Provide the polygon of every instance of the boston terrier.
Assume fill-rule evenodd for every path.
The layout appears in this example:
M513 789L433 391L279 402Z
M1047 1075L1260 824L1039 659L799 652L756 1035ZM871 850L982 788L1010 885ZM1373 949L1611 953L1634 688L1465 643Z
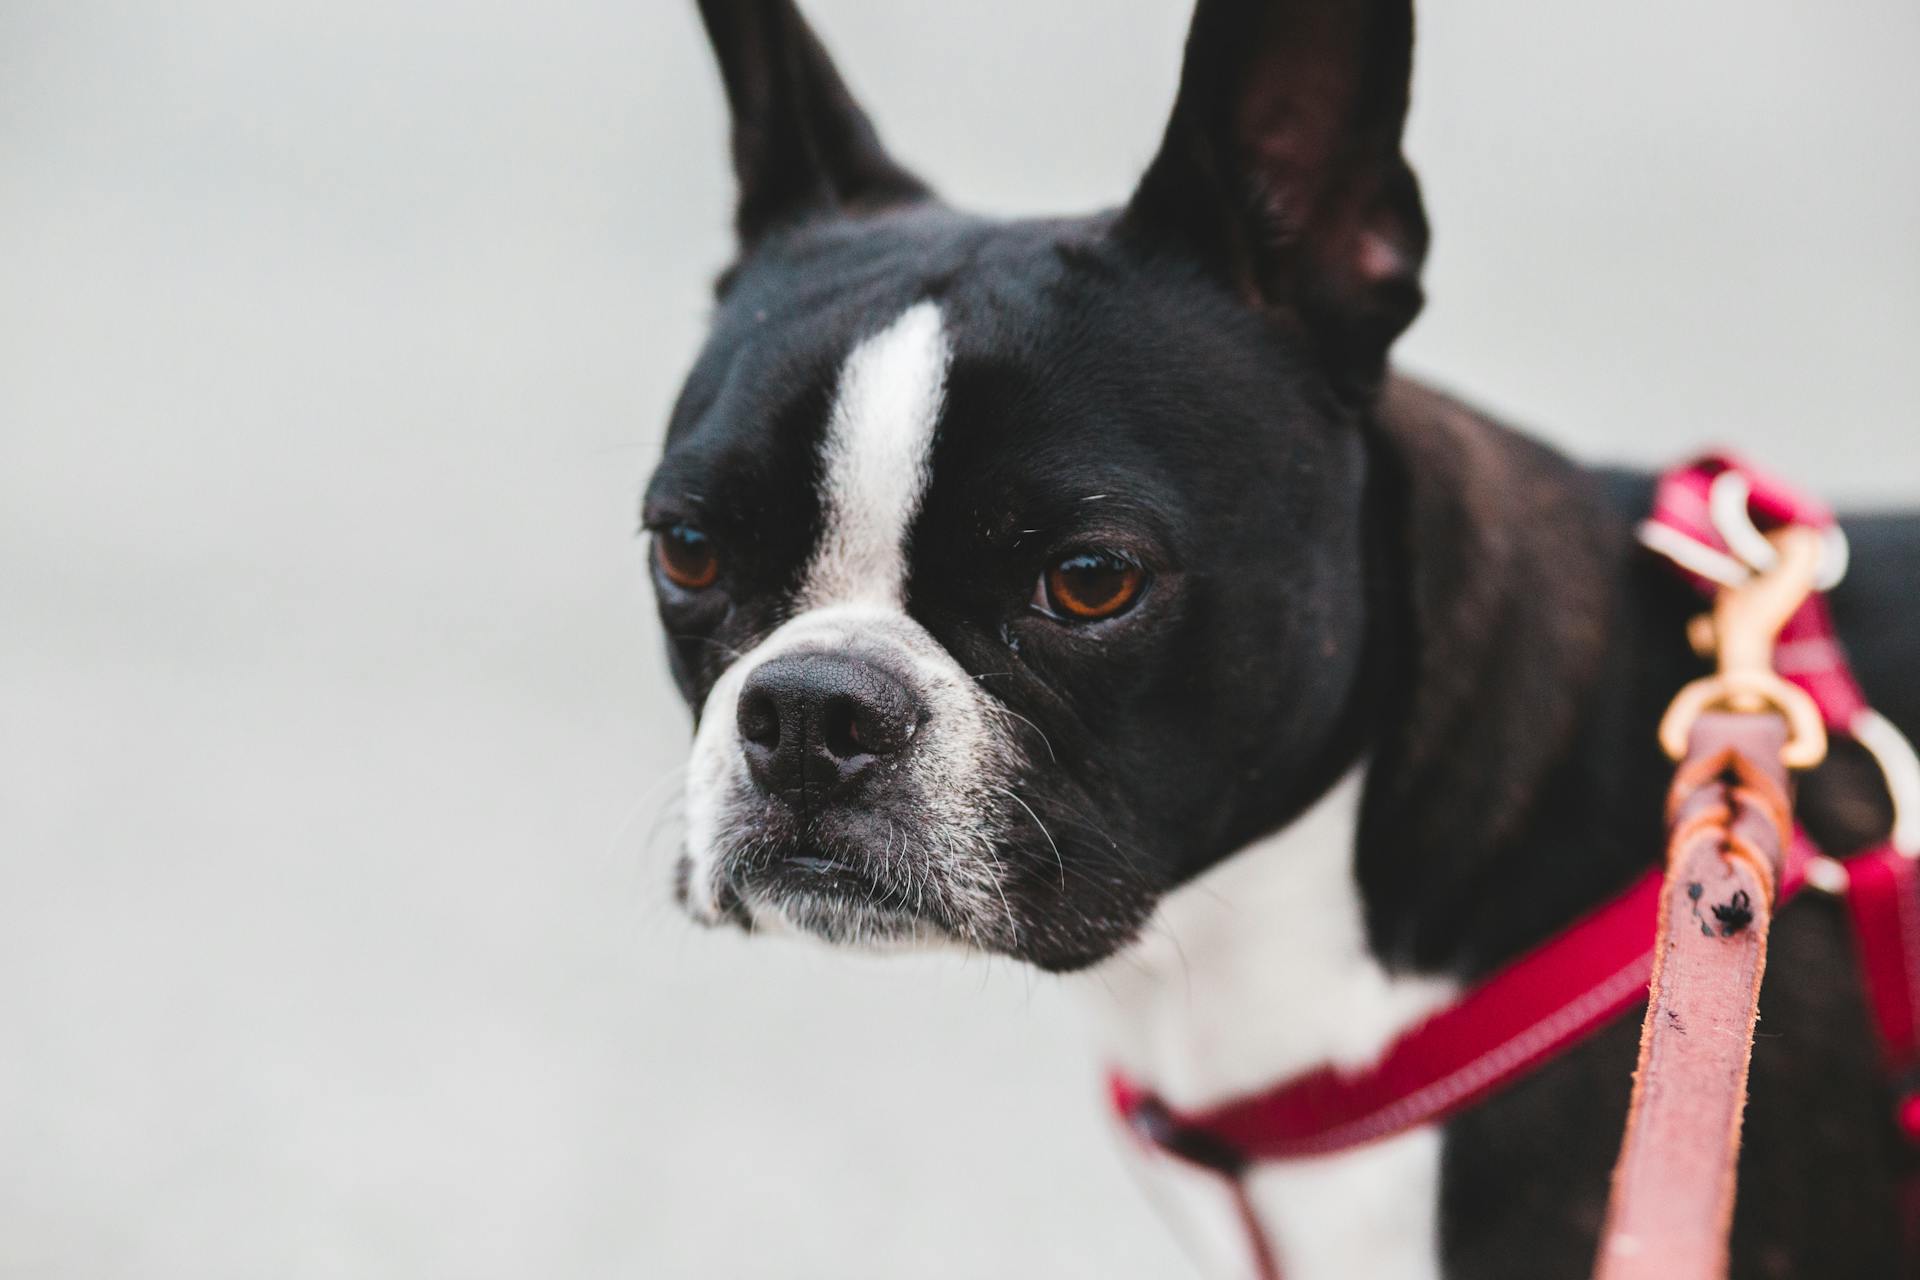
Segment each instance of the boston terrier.
M1411 0L1199 0L1165 140L1124 206L1088 216L1003 222L954 210L891 155L788 0L702 0L731 112L739 257L721 276L711 333L678 399L643 511L671 670L696 718L676 893L695 920L875 948L957 944L1083 978L1104 1056L1178 1107L1206 1107L1321 1065L1361 1065L1461 990L1621 889L1660 859L1666 765L1653 732L1663 704L1702 668L1685 635L1699 600L1632 537L1652 498L1652 476L1585 467L1390 369L1389 347L1420 309L1427 221L1401 142L1412 47ZM1251 1275L1241 1211L1255 1214L1289 1278L1585 1276L1592 1264L1635 1062L1637 1012L1458 1118L1339 1156L1253 1168L1238 1205L1210 1173L1128 1146L1208 1275ZM1886 1277L1897 1272L1896 1141L1840 905L1808 894L1776 925L1742 1158L1733 1265L1740 1276ZM1831 602L1869 695L1909 735L1920 731L1920 517L1848 518L1854 565ZM1802 788L1803 821L1836 856L1886 834L1893 803L1865 754L1843 743Z

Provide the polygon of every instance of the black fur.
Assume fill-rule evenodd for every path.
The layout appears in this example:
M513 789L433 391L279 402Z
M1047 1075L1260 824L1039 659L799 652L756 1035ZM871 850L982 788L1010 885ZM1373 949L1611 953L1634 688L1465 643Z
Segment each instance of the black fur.
M1418 310L1427 225L1400 149L1412 28L1407 1L1201 0L1173 122L1138 192L1122 211L1071 220L994 222L949 210L889 157L789 4L703 2L733 105L742 257L725 275L711 335L681 395L645 509L649 527L696 522L727 552L719 589L694 595L659 584L674 676L696 710L730 660L782 622L820 523L816 461L836 369L857 340L919 299L937 299L955 349L926 502L912 532L908 610L1021 723L1027 763L1016 788L1032 812L1001 843L1019 957L1057 971L1104 959L1135 934L1161 894L1296 815L1364 755L1369 765L1356 867L1373 948L1391 967L1481 976L1624 885L1658 858L1667 767L1653 740L1660 707L1701 666L1684 639L1697 599L1630 536L1652 497L1649 477L1585 469L1446 398L1384 373L1387 346ZM1734 1255L1738 1276L1882 1277L1894 1273L1892 1174L1900 1162L1839 911L1810 894L1777 922L1755 1058ZM1465 1277L1587 1275L1631 1078L1636 1015L1449 1126L1441 1216L1448 1273ZM1871 697L1907 733L1920 735L1919 517L1849 519L1855 569L1832 603ZM1120 549L1153 574L1140 606L1107 624L1069 629L1027 607L1035 576L1064 549L1091 544ZM1836 853L1885 834L1889 801L1869 763L1845 745L1803 788L1807 824Z

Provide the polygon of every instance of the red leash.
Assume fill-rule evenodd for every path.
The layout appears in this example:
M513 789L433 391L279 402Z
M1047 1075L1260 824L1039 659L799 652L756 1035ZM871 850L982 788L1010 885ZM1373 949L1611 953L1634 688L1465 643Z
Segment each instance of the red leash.
M1110 1103L1136 1135L1172 1154L1236 1180L1249 1164L1342 1152L1449 1118L1579 1043L1646 998L1664 874L1655 868L1629 889L1506 966L1402 1036L1371 1066L1352 1072L1323 1067L1216 1107L1190 1112L1169 1108L1145 1086L1117 1072L1109 1075ZM1895 1122L1920 1161L1920 823L1920 765L1898 731L1870 709L1839 643L1824 596L1815 593L1795 612L1780 635L1773 670L1809 695L1829 731L1854 737L1880 761L1895 799L1896 823L1889 840L1842 862L1824 857L1798 829L1788 849L1776 899L1782 904L1805 884L1843 897L1847 903L1885 1066L1896 1092ZM1818 529L1827 541L1820 588L1829 588L1845 568L1845 542L1830 511L1727 455L1710 455L1666 474L1657 487L1654 512L1641 529L1642 542L1671 560L1708 595L1770 566L1766 531L1791 524ZM1919 1183L1906 1189L1909 1234L1920 1234ZM1251 1223L1258 1257L1272 1252Z

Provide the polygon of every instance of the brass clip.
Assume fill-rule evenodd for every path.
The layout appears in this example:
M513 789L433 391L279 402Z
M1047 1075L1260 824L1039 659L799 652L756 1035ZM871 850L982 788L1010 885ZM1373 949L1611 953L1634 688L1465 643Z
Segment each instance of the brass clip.
M1718 674L1692 681L1678 693L1662 718L1658 734L1663 749L1676 762L1686 757L1692 726L1704 711L1776 712L1788 723L1789 737L1782 751L1783 764L1794 769L1810 769L1826 758L1827 740L1822 716L1809 694L1775 674L1773 660L1778 634L1813 590L1825 550L1825 540L1818 530L1792 525L1767 536L1779 553L1776 563L1739 584L1720 589L1710 614L1695 618L1688 630L1695 649L1703 657L1718 657Z

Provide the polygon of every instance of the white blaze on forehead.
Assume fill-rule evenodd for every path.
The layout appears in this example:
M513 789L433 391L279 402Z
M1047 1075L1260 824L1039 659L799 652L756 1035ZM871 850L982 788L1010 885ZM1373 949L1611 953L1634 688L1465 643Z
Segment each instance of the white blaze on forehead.
M910 845L925 894L967 925L971 938L998 937L1004 947L1020 938L993 854L1005 817L995 808L1017 755L998 707L950 653L905 612L906 545L929 482L933 444L952 352L937 304L920 301L854 347L841 369L821 449L822 532L788 620L731 663L709 692L694 743L687 784L688 905L697 918L714 921L722 911L722 888L758 838L763 805L741 751L736 712L742 689L755 669L784 653L834 651L875 658L903 678L928 715L900 781L914 797L918 816L895 831L903 857ZM733 886L757 923L769 922L784 908Z
M951 352L937 304L925 300L904 311L889 326L858 344L843 365L822 448L823 534L799 598L802 609L837 603L904 604L906 539L927 487L935 428L940 415Z

